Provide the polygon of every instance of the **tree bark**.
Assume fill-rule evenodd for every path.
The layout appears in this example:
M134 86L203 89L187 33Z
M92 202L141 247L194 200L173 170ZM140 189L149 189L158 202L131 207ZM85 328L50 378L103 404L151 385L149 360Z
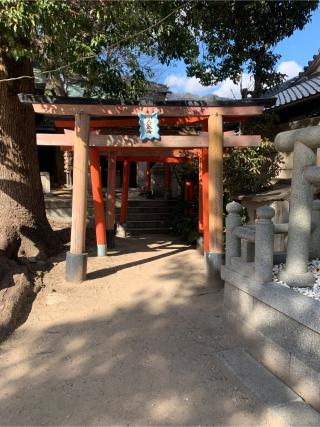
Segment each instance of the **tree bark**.
M257 66L257 70L255 75L254 78L254 89L252 93L253 98L259 98L263 93L263 88L261 75L261 71L259 66Z
M261 96L263 93L263 62L266 51L265 46L262 46L257 52L255 56L255 60L254 79L254 89L252 93L253 98L257 98Z
M10 258L15 258L19 255L37 257L45 257L53 242L52 236L53 232L46 218L44 200L39 171L35 126L35 117L32 106L21 104L17 96L18 93L34 93L34 79L22 79L10 82L0 82L0 219L1 223L0 232L0 256L4 255ZM32 65L30 60L26 58L15 60L7 56L4 51L0 50L0 79L33 74Z
M32 277L27 268L5 257L0 257L0 268L1 272L0 287L0 342L12 333L17 326L23 322L27 315L28 309L31 305L37 291L33 283Z

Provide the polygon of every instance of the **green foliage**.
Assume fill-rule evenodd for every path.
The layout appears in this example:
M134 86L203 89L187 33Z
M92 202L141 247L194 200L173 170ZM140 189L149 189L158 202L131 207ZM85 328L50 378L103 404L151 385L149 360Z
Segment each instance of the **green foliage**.
M270 186L272 181L280 171L282 160L279 152L275 149L274 144L265 139L259 146L239 149L228 149L224 161L224 187L226 192L231 196L242 194L253 193L258 192Z
M175 164L172 165L172 169L175 176L180 187L182 194L184 191L184 185L185 181L189 181L193 182L197 187L198 183L198 172L199 168L198 159L197 157L192 155L191 158L191 162L189 163ZM186 157L191 156L187 152Z
M30 58L37 67L44 71L69 66L47 76L47 80L60 78L63 83L80 77L86 95L104 97L128 97L134 99L144 91L146 81L153 76L150 58L155 58L163 64L168 64L172 60L184 59L188 74L199 78L203 84L210 85L229 78L238 83L243 70L254 75L253 96L261 95L264 87L277 85L284 76L275 70L279 56L273 53L274 46L284 38L289 36L297 29L301 29L310 19L312 11L316 9L318 1L240 1L233 0L221 1L197 0L182 2L178 0L159 1L61 0L0 0L0 49L7 56L15 59Z
M188 13L187 19L196 30L199 42L204 49L200 59L188 64L187 70L189 75L198 77L204 85L214 84L229 78L235 83L239 82L242 72L246 71L253 75L252 87L249 91L255 97L261 95L265 87L271 87L280 83L284 76L275 69L280 56L274 53L274 48L281 40L292 35L295 30L303 28L306 23L310 21L311 15L318 5L318 1L297 1L293 0L287 1L240 1L236 0L218 1L205 1L199 0L193 10Z
M148 58L155 57L163 63L167 63L172 59L180 59L184 55L198 55L198 47L194 38L188 28L177 25L182 7L188 9L188 5L183 5L177 1L150 1L68 0L0 0L0 49L6 56L16 59L29 58L37 68L43 71L59 69L59 72L46 74L46 81L50 83L50 78L55 83L58 77L62 82L78 79L83 87L86 95L103 97L135 99L144 91L146 80L152 78L152 70L148 63Z
M199 236L198 225L199 220L198 203L197 197L192 201L185 201L184 198L185 182L190 181L194 184L194 188L196 193L198 192L198 185L199 181L198 174L199 169L198 158L192 155L190 163L187 163L172 165L172 169L180 187L181 194L183 195L178 201L177 205L174 211L173 220L173 227L176 233L181 236L182 240L189 244L195 244Z
M179 199L177 204L173 213L173 228L176 233L181 237L183 241L189 244L195 244L199 236L198 225L198 201L189 202Z
M275 135L275 127L279 121L279 116L273 112L265 111L262 115L255 117L250 117L245 120L241 125L241 130L243 134L250 135L260 135L264 138L273 140Z

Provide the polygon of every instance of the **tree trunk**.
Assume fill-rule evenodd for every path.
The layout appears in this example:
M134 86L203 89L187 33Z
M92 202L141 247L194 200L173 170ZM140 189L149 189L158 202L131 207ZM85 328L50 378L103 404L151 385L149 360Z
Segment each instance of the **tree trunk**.
M5 257L0 257L0 268L1 272L0 287L0 342L13 332L16 327L23 322L27 315L28 311L37 292L33 283L32 277L27 268Z
M23 79L10 82L0 82L0 216L1 225L0 230L0 256L4 255L10 258L15 258L18 254L29 257L42 257L46 255L48 249L53 242L52 237L53 233L46 217L43 193L40 179L36 141L35 124L35 116L31 105L20 104L17 93L34 93L34 79ZM0 79L32 74L32 65L29 59L15 60L7 57L5 53L0 50Z
M259 98L263 93L263 62L266 54L266 50L264 45L257 52L255 56L255 65L253 75L254 73L254 89L252 93L253 98Z
M263 89L262 80L259 66L258 68L257 66L258 70L254 76L254 89L252 93L253 98L259 98L263 93Z

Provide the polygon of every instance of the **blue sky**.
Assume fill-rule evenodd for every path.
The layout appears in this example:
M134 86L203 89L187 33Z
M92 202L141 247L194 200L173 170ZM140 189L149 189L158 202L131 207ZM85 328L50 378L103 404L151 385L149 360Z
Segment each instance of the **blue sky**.
M313 14L311 22L305 26L302 31L297 31L289 38L285 39L276 46L275 52L281 54L278 66L280 71L286 74L288 74L288 79L298 74L301 70L312 58L320 48L320 9L317 9ZM204 87L198 82L196 78L186 78L184 63L180 61L168 67L160 66L156 72L156 77L159 82L167 84L172 92L189 92L198 95L205 95L215 93L220 96L239 97L239 88L230 81L226 81L218 85L211 87ZM250 76L244 74L242 83L246 86L250 86Z

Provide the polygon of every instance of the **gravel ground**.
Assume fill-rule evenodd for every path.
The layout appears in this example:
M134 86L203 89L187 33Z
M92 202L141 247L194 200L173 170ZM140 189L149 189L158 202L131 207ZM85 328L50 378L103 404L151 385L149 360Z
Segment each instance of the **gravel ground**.
M315 283L313 287L292 287L291 289L296 292L298 292L306 296L314 299L320 302L320 261L317 259L309 262L308 265L308 271L313 273L315 277ZM274 276L273 281L289 288L291 288L287 284L283 282L278 280L279 275L281 271L285 266L285 264L279 264L274 266L273 271Z
M117 249L104 258L95 258L92 245L88 262L88 280L80 285L68 285L64 279L65 264L63 255L55 260L44 278L44 287L36 299L28 319L0 348L0 425L245 425L260 425L264 418L264 407L240 384L235 381L215 357L216 352L240 345L236 336L226 325L223 316L222 291L214 291L206 286L202 257L195 251L168 236L143 237L117 240Z

